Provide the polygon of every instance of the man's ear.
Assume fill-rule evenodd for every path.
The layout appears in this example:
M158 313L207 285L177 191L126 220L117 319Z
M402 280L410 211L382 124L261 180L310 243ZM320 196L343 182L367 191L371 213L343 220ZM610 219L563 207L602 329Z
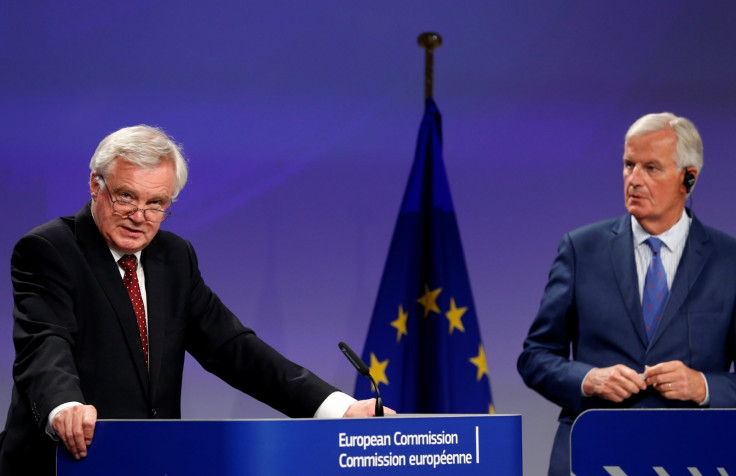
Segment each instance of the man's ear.
M96 172L92 172L90 176L90 192L92 200L96 201L98 194L101 189L101 183L100 185L101 177Z

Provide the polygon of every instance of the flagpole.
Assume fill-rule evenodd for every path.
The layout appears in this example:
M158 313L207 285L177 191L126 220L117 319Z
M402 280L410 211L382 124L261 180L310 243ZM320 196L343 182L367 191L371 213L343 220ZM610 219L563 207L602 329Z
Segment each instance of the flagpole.
M419 35L418 40L419 45L425 49L425 76L424 80L425 86L425 98L432 97L433 93L433 65L434 63L433 50L442 44L442 38L438 33L426 32Z

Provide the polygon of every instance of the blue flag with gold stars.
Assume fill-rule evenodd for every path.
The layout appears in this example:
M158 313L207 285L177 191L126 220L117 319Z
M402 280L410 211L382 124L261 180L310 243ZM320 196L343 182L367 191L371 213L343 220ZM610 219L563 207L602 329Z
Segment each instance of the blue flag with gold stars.
M493 413L491 390L485 352L482 344L461 242L442 156L441 120L439 111L432 98L427 98L414 161L398 218L362 356L379 388L384 404L402 413ZM355 396L360 399L376 396L369 379L359 376L356 383Z

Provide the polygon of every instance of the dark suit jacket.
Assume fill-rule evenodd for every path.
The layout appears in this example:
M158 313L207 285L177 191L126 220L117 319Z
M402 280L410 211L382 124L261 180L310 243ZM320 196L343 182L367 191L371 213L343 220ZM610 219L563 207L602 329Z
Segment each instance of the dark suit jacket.
M18 474L54 475L55 445L44 431L49 412L63 402L77 401L96 406L99 419L180 418L180 399L185 351L190 352L203 367L232 385L291 417L311 417L326 397L336 389L308 371L284 358L239 322L202 280L194 250L189 242L161 229L141 255L145 276L148 307L150 373L146 370L134 313L116 263L94 222L88 204L75 216L56 219L31 231L17 243L12 256L11 269L14 297L14 339L16 355L13 371L15 385L5 430L0 437L0 474L7 476Z
M581 382L591 368L623 364L641 372L645 366L673 360L679 360L705 375L709 386L711 407L736 407L736 375L728 371L736 358L736 240L693 219L687 243L678 267L662 317L649 344L646 338L641 307L629 214L622 217L586 226L564 236L551 270L539 311L532 325L517 364L519 372L527 385L561 407L560 421L567 425L582 411L593 408L664 408L697 406L694 402L666 400L652 387L619 404L600 399L581 396Z

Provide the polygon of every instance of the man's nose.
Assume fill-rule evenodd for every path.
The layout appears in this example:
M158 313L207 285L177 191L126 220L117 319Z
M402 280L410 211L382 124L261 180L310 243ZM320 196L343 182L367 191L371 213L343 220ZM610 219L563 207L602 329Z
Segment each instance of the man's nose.
M641 182L642 173L644 172L642 170L638 165L631 168L629 173L627 177L627 181L631 184L637 184Z
M145 221L145 213L143 209L138 208L137 210L130 215L129 216L130 219L137 223L141 223L141 222Z

